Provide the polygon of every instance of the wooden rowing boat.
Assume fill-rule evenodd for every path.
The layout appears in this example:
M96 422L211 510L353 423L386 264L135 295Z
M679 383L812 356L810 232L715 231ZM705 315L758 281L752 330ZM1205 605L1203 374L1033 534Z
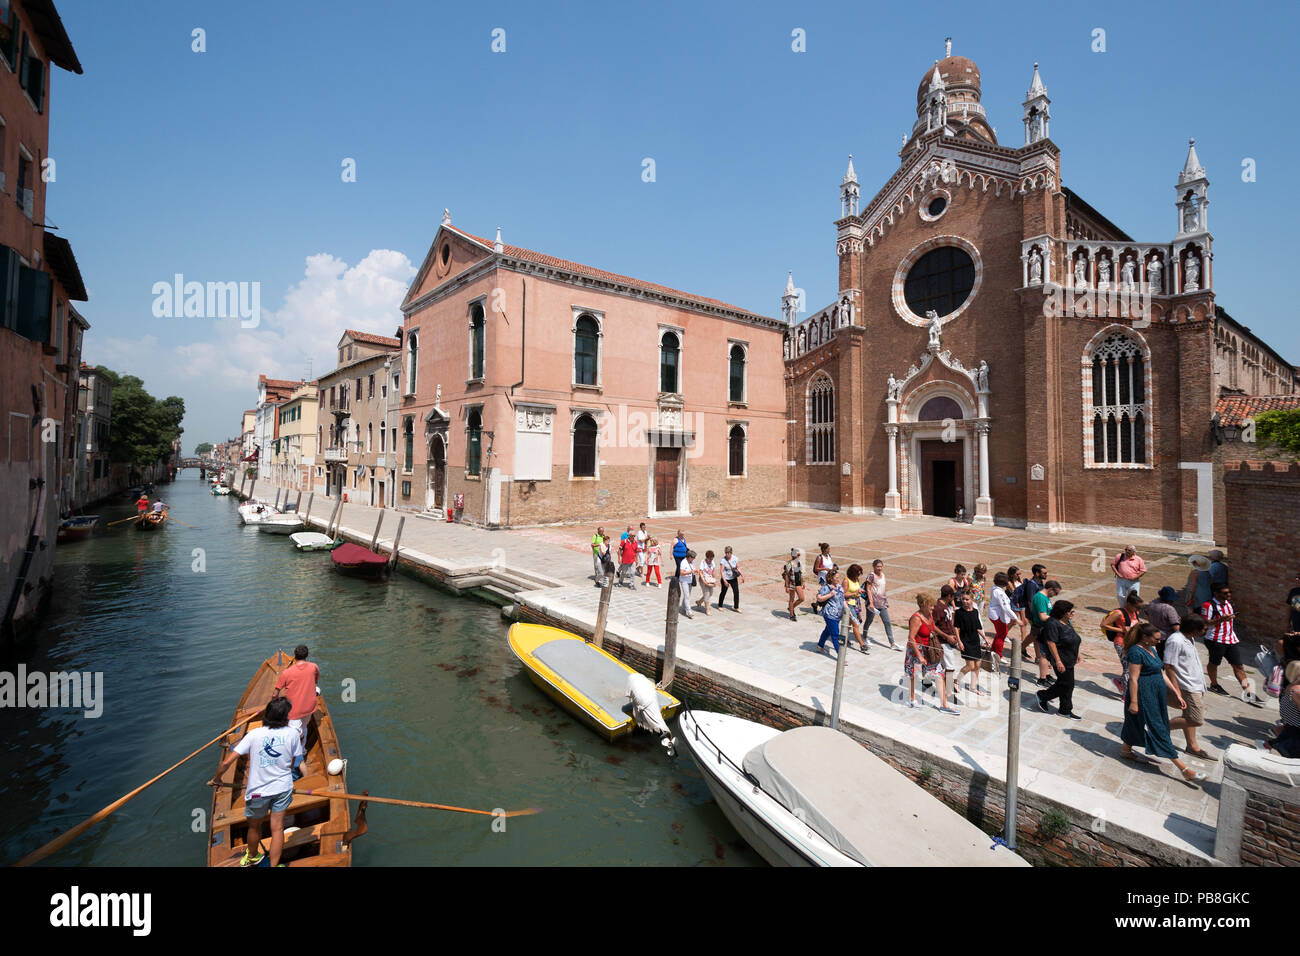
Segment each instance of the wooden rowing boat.
M636 727L627 695L627 677L636 671L624 663L580 636L557 628L516 622L508 631L508 644L538 688L585 724L612 741L633 731ZM666 723L682 705L678 699L660 689L658 693L661 713Z
M348 800L323 794L296 794L284 816L285 834L281 861L292 867L351 866L351 857L348 834L350 823ZM231 786L214 788L207 865L217 867L238 867L246 847L247 826L244 814L244 790L248 760L242 757L221 780ZM317 709L308 722L306 757L302 765L304 776L294 784L294 789L347 793L346 768L338 775L327 774L329 762L342 756L335 730L323 698L318 697ZM262 663L245 690L231 722L232 726L252 714L258 714L244 729L232 732L223 742L218 767L229 755L232 747L242 738L244 733L261 725L260 715L271 698L279 675L294 659L280 651ZM262 848L270 851L269 820L262 826Z
M99 515L87 515L64 519L58 526L56 540L60 543L85 539L92 535L99 520Z
M341 545L331 552L331 560L335 569L348 575L375 578L381 576L386 570L389 558L354 543L349 542Z
M135 523L138 529L148 531L157 530L165 525L167 518L167 511L158 513L152 512L148 512L138 517Z

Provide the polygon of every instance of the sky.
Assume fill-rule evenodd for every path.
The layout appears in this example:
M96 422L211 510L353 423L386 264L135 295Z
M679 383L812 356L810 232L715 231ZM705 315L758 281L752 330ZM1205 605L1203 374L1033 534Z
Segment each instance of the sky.
M186 398L185 448L238 435L241 410L255 405L257 374L296 379L328 371L344 327L390 334L401 324L400 303L447 207L457 227L503 241L777 315L788 269L815 311L835 298L838 186L852 152L865 205L898 167L897 152L915 117L916 86L943 52L944 37L981 68L983 104L1004 145L1023 145L1022 106L1036 60L1052 101L1051 137L1062 150L1062 181L1138 241L1168 241L1176 231L1175 187L1192 136L1208 176L1217 302L1291 361L1300 363L1294 304L1292 227L1300 208L1291 174L1300 135L1286 103L1297 78L1293 50L1300 13L1279 5L1061 4L975 16L970 3L486 3L191 0L56 0L85 74L53 70L47 218L72 244L89 293L84 361L140 376L153 394ZM260 322L166 315L154 287L184 282L235 282L260 296ZM654 161L654 181L643 179L646 158Z

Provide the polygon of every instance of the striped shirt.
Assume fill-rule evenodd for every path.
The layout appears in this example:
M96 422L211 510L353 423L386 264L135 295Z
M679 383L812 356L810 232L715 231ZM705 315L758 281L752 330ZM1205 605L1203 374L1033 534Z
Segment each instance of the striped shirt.
M1234 629L1234 620L1227 620L1212 625L1206 636L1206 641L1228 645L1234 645L1240 643ZM1213 618L1233 614L1234 612L1231 602L1221 602L1216 599L1212 599L1202 606L1201 612L1208 622Z

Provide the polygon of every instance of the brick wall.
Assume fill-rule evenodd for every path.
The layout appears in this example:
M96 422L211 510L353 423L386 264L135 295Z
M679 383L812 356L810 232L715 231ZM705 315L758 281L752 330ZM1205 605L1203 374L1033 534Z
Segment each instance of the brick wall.
M1227 516L1227 548L1231 565L1234 603L1238 610L1237 627L1241 636L1258 640L1273 640L1280 633L1284 618L1283 602L1297 568L1297 543L1300 539L1300 463L1249 461L1226 461L1224 468L1224 492Z
M1223 754L1224 769L1216 831L1215 858L1224 865L1300 866L1300 774L1296 770L1297 762L1234 744Z

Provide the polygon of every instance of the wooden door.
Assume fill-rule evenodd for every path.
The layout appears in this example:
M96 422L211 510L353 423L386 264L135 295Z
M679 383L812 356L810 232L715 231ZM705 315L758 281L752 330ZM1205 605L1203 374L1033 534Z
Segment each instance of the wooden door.
M657 512L678 511L678 474L681 449L659 447L656 451L654 474L655 478L655 507Z

